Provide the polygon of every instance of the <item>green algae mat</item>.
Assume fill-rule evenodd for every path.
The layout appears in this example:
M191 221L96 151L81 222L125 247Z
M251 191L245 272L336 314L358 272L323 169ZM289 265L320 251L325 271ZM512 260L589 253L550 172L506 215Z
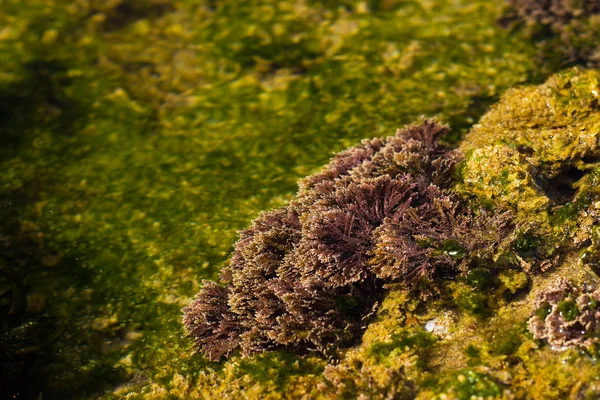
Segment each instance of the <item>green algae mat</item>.
M600 397L600 75L600 5L598 1L371 0L367 1L257 0L239 1L187 0L0 0L0 397L20 399L163 398L232 399L591 399Z

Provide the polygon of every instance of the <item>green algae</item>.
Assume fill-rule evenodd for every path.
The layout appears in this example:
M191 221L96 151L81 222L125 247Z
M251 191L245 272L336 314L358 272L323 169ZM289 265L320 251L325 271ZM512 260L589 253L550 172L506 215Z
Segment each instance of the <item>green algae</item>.
M575 319L580 313L579 309L574 301L570 300L566 300L559 302L558 307L559 311L566 321L571 321Z
M567 161L573 167L586 166L597 151L597 130L599 119L596 109L600 93L598 87L598 75L596 71L588 70L570 69L555 75L542 86L528 86L510 89L503 97L474 127L460 146L466 151L492 145L501 146L502 152L508 152L512 158L519 156L516 164L525 162L548 179L557 177Z
M465 370L457 373L453 380L446 383L446 387L440 391L442 392L433 398L437 400L452 398L463 400L484 398L498 398L502 393L501 386L487 375L470 370Z
M551 306L547 303L545 303L539 308L535 311L535 315L542 320L545 320L548 315L550 314L551 310Z
M597 67L599 61L597 39L600 27L600 19L598 13L598 5L593 1L561 1L554 3L547 3L524 0L508 0L511 7L507 8L506 14L498 22L510 29L522 28L531 40L535 41L539 49L538 57L540 61L553 59L566 67L578 64Z
M328 369L325 360L277 352L218 364L209 363L196 354L180 325L180 310L198 290L200 278L214 278L226 261L237 232L261 211L285 203L296 189L296 180L324 164L331 154L365 137L385 135L425 114L452 124L455 142L508 87L541 79L533 44L494 25L502 6L483 1L337 2L254 1L246 4L176 1L124 2L5 0L0 3L0 134L0 222L4 254L23 275L30 298L47 298L41 314L53 321L50 328L66 332L29 373L42 383L29 394L59 397L207 398L354 397L361 393L380 399L391 393L410 398L429 382L444 381L447 395L499 395L497 380L470 369L447 341L435 341L421 327L444 310L435 300L426 306L397 292L387 295L357 348L349 350L337 369ZM544 86L509 91L515 104L508 112L501 103L466 138L462 147L472 149L463 169L469 194L530 213L545 208L561 230L592 203L595 184L587 174L578 193L592 193L555 209L536 178L555 179L566 165L588 172L596 152L594 137L580 132L597 132L596 73L566 71ZM578 368L584 368L591 386L596 365L584 360L563 365L548 351L539 356L527 340L494 354L488 336L460 332L477 326L470 313L488 310L488 287L474 277L462 287L467 311L448 314L451 342L467 337L479 350L479 364L504 373L510 369L501 357L515 356L530 372L515 368L514 391L535 390L559 398L567 393ZM537 257L538 242L525 231L522 246L513 250L523 259ZM530 112L549 96L559 118L546 125L547 114ZM527 286L517 273L498 278L511 294ZM555 142L548 135L559 135L565 128L575 135ZM543 364L560 366L556 380L545 382L552 369ZM443 250L460 256L461 249L448 242ZM543 135L528 137L541 125ZM474 383L479 392L468 392L468 383ZM534 99L532 107L516 100ZM509 165L498 171L499 159Z
M481 315L487 311L487 301L488 297L482 292L474 290L470 285L461 284L452 285L451 289L453 293L453 298L455 303L459 308L475 315Z
M513 299L515 295L528 287L529 283L529 279L526 273L521 270L509 269L499 269L501 270L477 268L470 271L464 278L460 277L446 284L446 289L451 300L451 304L453 304L461 310L479 318L486 318L491 316L494 311L505 305Z

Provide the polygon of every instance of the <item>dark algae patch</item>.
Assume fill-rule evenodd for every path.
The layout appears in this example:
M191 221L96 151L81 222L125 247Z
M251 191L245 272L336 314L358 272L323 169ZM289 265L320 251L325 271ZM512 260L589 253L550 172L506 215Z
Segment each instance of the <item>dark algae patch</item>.
M593 0L508 0L509 8L506 13L499 21L501 25L515 29L522 29L538 46L539 50L538 59L543 62L556 62L566 66L581 64L594 67L599 67L599 60L597 35L600 31L600 1Z
M0 393L11 398L347 399L597 398L600 386L597 360L598 178L600 116L598 112L598 6L595 1L356 1L260 0L252 1L2 0L0 10Z

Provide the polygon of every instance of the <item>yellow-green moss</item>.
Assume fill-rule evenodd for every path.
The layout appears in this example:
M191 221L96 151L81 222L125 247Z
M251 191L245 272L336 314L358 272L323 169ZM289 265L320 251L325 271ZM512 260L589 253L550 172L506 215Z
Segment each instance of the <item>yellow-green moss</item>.
M538 174L534 166L527 160L526 156L506 145L489 145L472 150L466 157L461 171L463 184L460 189L467 195L475 195L483 201L504 204L514 208L518 208L524 212L539 212L546 209L551 202L536 182L535 178Z
M590 159L599 155L598 140L600 133L600 115L598 111L600 101L599 72L592 70L584 70L575 68L554 75L545 84L538 86L525 86L508 90L497 104L492 107L470 131L460 146L465 151L477 149L481 152L484 147L497 145L509 147L512 151L524 156L525 160L538 170L545 179L555 178L562 169L568 166L583 168ZM490 156L500 151L495 147L489 147ZM517 156L509 150L505 150L509 158ZM493 173L501 174L496 168ZM510 162L522 162L518 159Z
M526 236L538 238L533 249L549 255L554 253L557 246L581 243L590 238L593 209L597 195L597 182L595 170L600 159L598 143L600 132L600 115L598 108L600 98L599 77L598 71L573 68L554 75L545 84L510 89L469 132L460 146L466 153L457 190L465 196L474 196L484 205L513 211ZM527 265L531 262L531 250L515 249L517 257Z
M526 273L522 271L510 270L500 271L498 278L499 280L508 291L512 294L516 293L518 291L527 287L529 281L528 277Z

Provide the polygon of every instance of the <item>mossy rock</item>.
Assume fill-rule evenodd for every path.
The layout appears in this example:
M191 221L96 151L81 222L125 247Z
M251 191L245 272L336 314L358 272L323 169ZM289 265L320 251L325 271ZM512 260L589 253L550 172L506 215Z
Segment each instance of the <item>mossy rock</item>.
M594 70L585 70L576 68L553 75L544 85L519 87L508 90L497 104L473 127L460 145L461 149L467 151L495 145L507 146L518 154L523 155L527 162L537 169L542 177L546 179L556 178L569 167L582 168L596 160L600 154L598 140L600 129L600 89L599 84L600 74ZM487 151L498 151L495 147Z
M600 133L600 90L598 86L600 75L597 71L573 68L554 75L543 85L512 88L505 93L497 104L490 109L465 137L460 146L466 153L464 164L460 171L462 180L457 189L466 196L474 196L481 202L489 206L513 210L526 229L532 229L528 235L537 236L548 248L571 241L580 243L591 239L591 227L594 223L590 218L597 193L597 170L600 159L599 137Z

